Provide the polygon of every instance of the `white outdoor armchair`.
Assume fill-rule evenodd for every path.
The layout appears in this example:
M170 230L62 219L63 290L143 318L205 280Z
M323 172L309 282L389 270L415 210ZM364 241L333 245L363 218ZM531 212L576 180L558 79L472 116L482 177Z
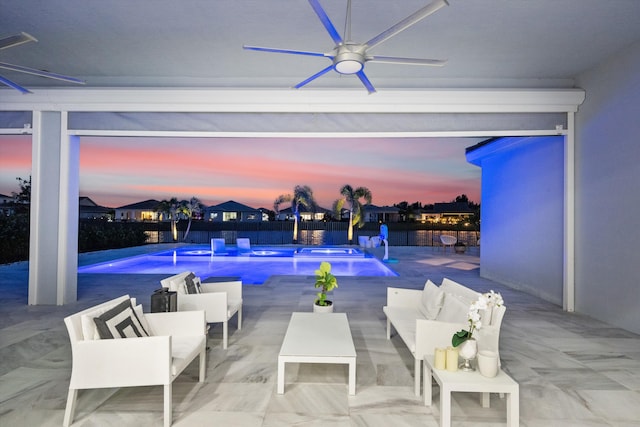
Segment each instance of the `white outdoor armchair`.
M440 235L440 239L443 246L443 251L446 251L446 247L449 246L453 247L457 242L457 238L454 236L444 235Z
M195 358L199 357L199 381L204 382L206 367L206 328L203 311L158 313L143 313L141 305L136 305L135 300L126 295L66 317L64 321L70 337L72 353L72 370L63 424L68 427L73 421L78 391L88 389L160 385L164 386L164 426L169 427L172 422L172 383ZM108 322L119 322L110 327L118 329L121 325L135 323L141 326L150 336L134 337L119 339L100 339L93 319L102 316L108 311L130 301L136 316L131 316L131 309L118 315Z
M178 292L177 299L178 311L204 310L207 323L223 323L223 349L228 349L228 322L233 316L237 314L237 321L238 331L242 326L242 281L232 281L208 283L200 283L200 293L189 294L187 289L185 279L191 272L187 271L161 280L161 285L168 288L172 291Z

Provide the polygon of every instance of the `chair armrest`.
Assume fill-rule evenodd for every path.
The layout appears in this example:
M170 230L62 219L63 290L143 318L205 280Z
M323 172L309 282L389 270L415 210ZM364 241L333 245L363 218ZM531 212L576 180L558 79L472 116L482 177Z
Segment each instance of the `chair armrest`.
M387 287L387 305L396 307L400 306L411 307L416 307L420 304L421 300L422 290L408 289L403 288Z
M201 283L201 289L203 294L219 292L226 292L229 300L242 300L242 281L229 281L227 282L221 282Z
M420 319L416 319L416 348L415 357L421 359L426 354L434 354L435 347L447 347L452 345L451 343L453 335L468 325L461 323L455 323L432 320Z
M149 337L118 339L76 341L72 348L73 368L69 387L78 389L119 387L169 384L171 380L171 336L155 336Z
M189 336L205 334L206 332L205 314L203 310L197 311L162 312L158 313L145 313L145 318L151 330L152 335L156 336L167 335L178 335ZM178 301L184 296L180 295Z

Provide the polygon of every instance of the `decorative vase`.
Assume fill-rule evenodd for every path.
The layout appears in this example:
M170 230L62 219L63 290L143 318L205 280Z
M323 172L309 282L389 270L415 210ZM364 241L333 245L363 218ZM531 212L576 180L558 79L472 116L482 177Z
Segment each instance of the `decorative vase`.
M462 371L473 371L475 370L471 364L471 361L476 358L477 354L477 342L475 338L469 338L459 345L459 356L463 359L463 363L459 366Z
M329 304L325 306L320 306L314 303L313 306L313 312L316 313L332 313L333 311L333 305L331 301L327 300L325 301Z

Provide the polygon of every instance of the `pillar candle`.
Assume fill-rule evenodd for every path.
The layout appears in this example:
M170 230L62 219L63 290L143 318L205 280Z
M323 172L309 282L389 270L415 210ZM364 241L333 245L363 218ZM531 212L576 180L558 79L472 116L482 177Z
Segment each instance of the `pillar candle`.
M446 367L446 350L443 348L436 348L435 351L434 367L435 369L444 370Z
M446 370L454 372L458 370L458 349L453 347L448 347L446 350Z

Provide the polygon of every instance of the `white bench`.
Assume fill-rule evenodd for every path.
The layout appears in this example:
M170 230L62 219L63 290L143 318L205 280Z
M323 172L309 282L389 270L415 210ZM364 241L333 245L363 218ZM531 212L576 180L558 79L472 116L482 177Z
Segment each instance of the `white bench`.
M387 292L387 304L382 308L387 318L387 339L391 339L392 325L414 357L414 391L416 396L420 396L421 390L422 362L425 355L434 353L434 348L451 346L452 335L462 329L468 329L468 313L470 304L478 299L479 293L449 279L445 278L439 288L428 279L423 290L388 287ZM505 306L495 307L487 319L483 319L483 327L473 333L477 340L479 350L490 350L499 353L499 337L500 327L505 311Z
M72 370L63 425L68 426L73 422L78 390L88 389L160 385L164 386L164 426L170 426L172 422L172 383L191 362L199 356L199 381L204 382L206 363L206 343L204 311L161 313L143 313L142 308L134 299L125 295L69 316L64 319L70 337L72 353ZM104 319L101 327L96 326L95 318Z

